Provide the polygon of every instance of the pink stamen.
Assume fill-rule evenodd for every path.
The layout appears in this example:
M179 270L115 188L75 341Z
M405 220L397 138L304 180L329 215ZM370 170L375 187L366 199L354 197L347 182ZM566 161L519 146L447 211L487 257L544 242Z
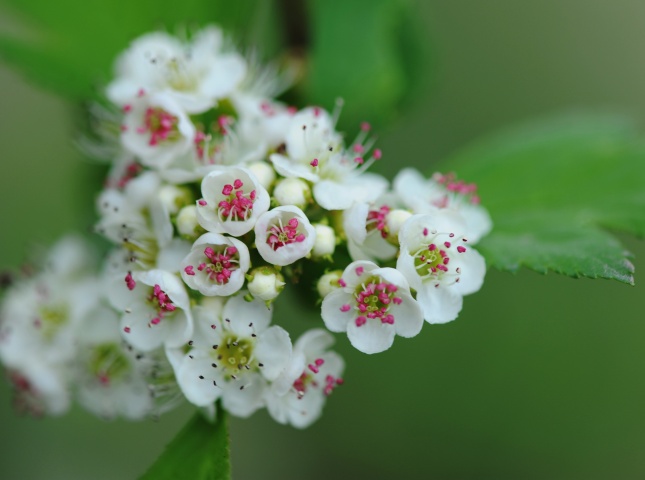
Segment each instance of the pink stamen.
M128 272L125 278L125 282L127 286L128 289L132 291L136 286L136 283L132 276L131 272Z
M458 246L457 249L458 252L460 253L464 253L466 250L466 248L462 246Z
M195 268L191 265L190 265L186 267L185 268L184 270L187 275L194 276L195 274L194 270L192 269Z
M315 168L316 167L320 164L319 163L318 159L314 158L316 159L313 159L310 163L311 166Z

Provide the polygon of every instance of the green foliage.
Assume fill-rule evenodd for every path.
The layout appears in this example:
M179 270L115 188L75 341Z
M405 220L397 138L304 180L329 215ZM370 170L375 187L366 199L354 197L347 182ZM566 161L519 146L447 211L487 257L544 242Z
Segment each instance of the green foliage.
M189 422L170 443L159 458L139 480L174 480L184 478L188 478L192 480L230 480L231 473L228 428L228 424L224 410L219 409L217 422L211 425L200 413L196 413Z
M86 99L95 96L97 82L104 82L110 78L110 69L117 54L127 47L130 41L143 33L157 29L167 29L174 34L179 27L189 29L211 23L217 23L231 33L237 33L247 24L259 0L247 0L239 2L227 2L223 0L185 0L178 2L167 0L116 0L89 2L80 2L73 0L3 0L0 9L3 15L13 19L20 26L10 33L6 29L0 30L0 56L24 71L31 79L52 90L75 99Z
M414 68L421 65L422 51L425 46L421 34L421 27L416 18L412 2L404 0L309 0L313 36L310 60L310 72L305 85L305 90L309 101L330 108L337 97L344 98L345 104L341 121L342 125L354 127L356 123L365 119L378 125L392 120L401 102L411 91L411 87L423 77L423 69Z
M524 266L542 273L552 271L575 277L605 278L633 284L633 268L621 243L602 228L625 232L640 236L645 235L645 145L637 135L634 126L623 118L575 115L529 125L497 135L456 154L447 164L464 179L478 183L483 203L489 210L494 222L494 231L477 246L489 264L502 270L515 271Z

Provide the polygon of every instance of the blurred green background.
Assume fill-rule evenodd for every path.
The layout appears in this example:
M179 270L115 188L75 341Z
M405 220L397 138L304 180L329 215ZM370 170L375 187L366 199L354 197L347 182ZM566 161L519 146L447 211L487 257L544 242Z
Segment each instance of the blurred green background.
M333 394L320 421L304 432L277 424L263 411L246 420L233 419L231 429L234 479L421 478L454 479L640 479L645 477L645 354L645 299L639 274L645 270L645 244L627 236L624 243L636 256L636 288L614 282L578 280L523 271L516 276L491 270L482 291L467 298L459 320L444 326L425 326L420 336L410 340L398 339L391 350L373 357L353 351L345 338L338 335L338 348L347 360L346 385ZM569 0L452 2L434 0L417 3L435 75L396 123L382 133L378 143L386 155L379 171L390 176L404 164L427 170L440 166L441 158L479 136L512 123L565 110L609 110L630 113L642 122L645 117L644 1ZM88 229L98 167L77 155L72 142L77 130L71 105L33 86L6 65L0 65L0 181L1 267L18 267L33 241L49 243L69 229ZM9 388L0 385L0 479L131 479L142 473L190 415L190 406L153 422L103 422L78 409L63 418L38 420L18 417L11 412ZM320 323L313 313L286 315L283 307L274 320L297 332Z

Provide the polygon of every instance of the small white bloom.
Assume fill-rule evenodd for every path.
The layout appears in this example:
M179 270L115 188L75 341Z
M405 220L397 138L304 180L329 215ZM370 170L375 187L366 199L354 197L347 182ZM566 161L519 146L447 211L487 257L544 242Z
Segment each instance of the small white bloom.
M125 105L133 99L141 92L162 92L170 97L189 113L201 113L216 105L217 100L230 95L246 74L246 63L237 53L222 53L223 40L221 31L217 27L210 26L198 33L189 44L183 44L173 37L165 33L157 32L145 35L135 40L128 49L119 58L116 65L117 78L107 88L108 98L119 105Z
M356 261L361 260L387 260L395 257L398 249L390 243L386 219L391 209L387 204L383 204L378 207L362 202L355 204L343 212L343 225L347 238L348 250L352 259Z
M304 181L298 178L286 178L279 181L276 185L273 192L273 196L278 205L282 206L287 205L293 205L299 208L304 208L311 198L311 191L308 184Z
M125 340L139 350L148 351L164 346L170 348L181 346L189 339L193 331L193 324L189 299L183 284L177 276L166 271L154 269L149 271L128 273L125 277L125 281L116 279L108 293L110 301L115 308L123 313L120 323L121 332Z
M247 286L250 294L254 297L266 301L272 301L281 293L285 286L284 277L277 271L270 267L261 267L252 271L250 275L250 279Z
M314 329L306 332L298 340L294 346L292 359L284 374L272 384L271 388L266 391L267 408L271 416L280 423L284 424L288 423L298 428L306 428L319 418L326 399L338 385L343 384L342 373L344 369L344 363L341 357L336 353L328 350L334 342L333 336L323 329Z
M417 299L422 307L425 320L431 323L445 323L455 319L461 310L464 296L478 291L481 287L486 271L485 260L480 254L467 244L466 234L467 230L464 220L453 210L443 209L430 214L412 216L402 227L399 234L401 248L396 268L408 279L411 287L417 291Z
M271 264L278 266L288 265L308 255L315 243L316 237L315 230L302 210L294 206L282 206L262 214L255 225L256 248L264 260Z
M464 218L469 234L468 241L472 244L476 243L492 229L492 221L486 209L479 204L479 198L476 194L477 186L456 180L454 175L442 175L438 173L428 180L416 170L411 168L405 168L398 173L393 182L394 189L406 205L412 209L414 213L419 214L432 213L438 209L451 209L456 211Z
M116 312L104 306L97 306L86 319L79 337L79 352L75 361L76 380L78 401L87 409L103 418L112 419L120 415L133 421L151 415L158 415L177 405L180 398L171 368L162 350L145 353L136 351L122 340L118 330L119 320Z
M365 158L372 145L371 141L365 142L369 126L365 125L356 139L348 149L343 149L341 136L335 131L334 119L327 112L317 107L310 107L299 112L293 117L285 140L286 152L273 154L270 158L277 172L286 177L299 177L314 183L313 192L314 198L319 205L328 210L343 210L348 208L355 202L369 202L374 200L387 189L388 183L382 176L365 172L370 165L381 157L381 150L374 150L370 158Z
M264 391L267 386L267 381L273 381L283 373L291 357L292 348L288 333L279 326L269 326L272 311L262 301L256 300L248 303L241 295L229 299L220 314L213 312L207 321L212 327L189 343L190 349L179 365L177 371L177 380L188 400L197 406L208 406L221 397L225 409L234 415L246 417L264 405ZM199 315L209 315L208 311L204 310Z
M251 230L260 216L268 210L270 201L268 193L260 184L255 175L245 168L237 167L224 167L210 173L203 179L201 187L203 198L197 202L197 218L201 225L208 231L219 233L227 233L233 236L240 236Z
M211 296L227 296L236 292L241 288L250 265L250 257L248 249L244 243L234 238L227 237L216 233L206 233L197 239L193 245L191 252L181 261L181 275L186 284L204 295Z
M173 160L189 152L192 147L195 134L195 128L188 117L172 99L161 94L146 95L129 105L125 114L122 128L121 139L124 147L138 157L142 164L151 168L162 170L168 166Z
M341 288L330 293L324 299L322 305L322 317L327 328L333 332L347 332L351 344L360 351L370 354L384 351L392 345L395 334L405 337L413 337L419 333L423 324L423 315L420 307L410 294L408 283L401 273L392 268L380 268L372 262L360 261L351 263L344 271L342 277L339 281Z
M316 239L312 251L312 257L317 258L330 257L334 253L336 245L336 237L334 229L327 225L318 223L313 225L316 233Z

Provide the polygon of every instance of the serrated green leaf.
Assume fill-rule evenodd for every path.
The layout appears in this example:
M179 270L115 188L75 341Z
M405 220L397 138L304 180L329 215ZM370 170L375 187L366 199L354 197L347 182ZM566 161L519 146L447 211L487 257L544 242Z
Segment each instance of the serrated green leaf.
M605 278L633 284L633 270L628 254L617 239L600 227L645 236L645 145L639 137L633 124L623 118L573 115L521 127L495 136L457 154L446 163L464 179L477 182L484 206L489 209L494 222L494 231L478 245L490 265L503 270L515 271L522 266L544 273L552 271L576 277Z
M309 0L312 34L312 42L309 73L304 86L306 98L310 101L330 108L338 97L346 100L340 124L354 127L357 122L365 120L378 124L392 119L410 87L416 81L420 81L422 71L406 67L419 65L425 44L416 25L412 2L404 0ZM411 59L416 54L420 57Z
M2 0L0 12L20 26L10 32L5 28L0 29L0 56L26 73L31 79L52 90L75 99L91 98L95 95L97 82L103 82L110 78L111 67L117 54L125 48L133 38L152 30L167 29L173 32L182 27L190 29L212 23L217 23L229 32L242 33L249 24L258 0L246 0L242 2L227 2L223 0L185 0L178 2L167 0L106 0L90 2L80 2L73 0Z
M225 412L221 408L218 412L218 420L213 424L209 423L201 414L197 413L170 443L159 458L139 480L173 480L187 478L194 480L230 480L231 474L228 428L228 424Z

